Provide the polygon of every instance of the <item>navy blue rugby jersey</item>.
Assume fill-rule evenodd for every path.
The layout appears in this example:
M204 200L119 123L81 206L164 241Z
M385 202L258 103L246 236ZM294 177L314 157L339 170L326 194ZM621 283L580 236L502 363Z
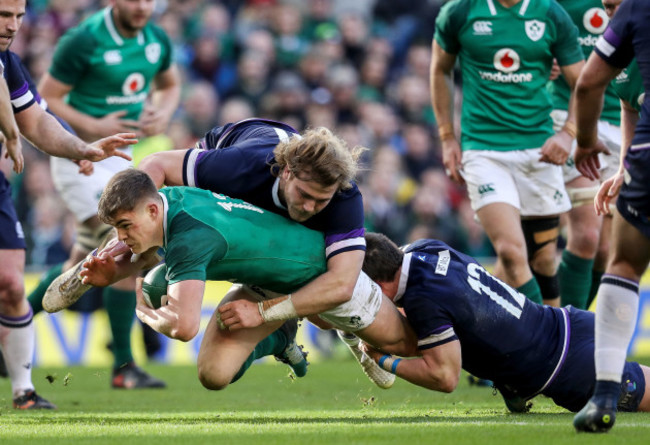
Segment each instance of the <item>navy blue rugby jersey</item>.
M540 392L551 383L559 371L566 356L570 339L570 329L566 310L535 304L519 292L491 275L472 258L455 250L439 240L420 240L406 247L398 292L394 303L404 308L407 316L418 337L418 347L422 350L435 347L456 340L460 340L463 368L475 376L493 381L498 388L507 386L522 395L531 396Z
M636 58L643 81L644 88L647 94L650 88L650 26L650 3L646 0L627 0L622 3L605 31L598 40L595 47L596 53L612 66L619 68L624 68L629 65L632 59ZM631 150L650 148L650 108L649 95L646 94L641 110L641 117L636 127L634 137L631 144Z
M280 201L278 194L279 182L270 169L275 162L273 151L278 143L290 137L300 137L297 131L283 123L261 119L247 119L247 120L212 129L199 143L197 148L188 151L183 162L183 185L202 188L243 200L265 209L282 215L289 218L289 214ZM325 233L326 255L328 259L339 253L352 250L365 250L363 203L361 193L355 183L352 188L336 193L328 205L320 212L303 223L307 227Z
M28 108L35 103L35 98L29 87L31 81L22 66L22 62L18 55L8 50L0 53L0 70L8 85L12 107L14 114ZM0 193L9 189L9 184L2 172L0 172Z

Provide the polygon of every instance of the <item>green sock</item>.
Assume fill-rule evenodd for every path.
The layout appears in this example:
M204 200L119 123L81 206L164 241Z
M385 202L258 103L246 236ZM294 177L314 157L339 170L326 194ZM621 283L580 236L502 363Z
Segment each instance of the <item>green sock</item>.
M587 309L591 306L593 302L596 297L604 271L592 270L592 277L591 286L585 309Z
M42 301L49 285L62 273L63 263L51 267L42 277L37 287L29 294L28 301L32 307L34 315L35 315L43 310Z
M136 300L134 291L127 291L119 290L108 287L102 293L104 306L107 312L113 338L112 347L112 351L114 355L114 368L116 369L121 367L125 364L132 362L133 358L131 348L131 329L134 319Z
M562 257L558 271L561 300L561 306L566 306L570 304L579 309L585 309L592 283L592 270L594 259L584 259L577 256L567 250L563 250Z
M542 304L542 297L540 288L535 278L534 277L523 285L517 288L518 291L522 293L530 300L536 303Z
M255 348L243 364L240 369L230 382L233 383L242 377L245 372L255 360L265 356L279 354L287 347L287 340L285 334L278 330L276 330L257 344Z

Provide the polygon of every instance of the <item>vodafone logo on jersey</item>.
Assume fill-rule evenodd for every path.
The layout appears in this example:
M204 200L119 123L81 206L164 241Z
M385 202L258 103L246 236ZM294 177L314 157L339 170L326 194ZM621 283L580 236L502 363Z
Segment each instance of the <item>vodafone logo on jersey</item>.
M147 92L143 90L145 86L145 77L140 73L135 72L128 75L122 85L122 92L123 96L107 96L106 99L108 105L121 105L136 104L144 102L147 97Z
M144 88L145 82L144 76L140 73L135 73L131 73L125 80L122 86L122 93L126 96L130 96L135 94Z
M609 19L605 12L602 8L592 8L587 10L583 16L583 25L586 30L590 33L595 34L602 34L606 28L609 22Z
M520 66L520 58L516 51L509 48L503 48L496 52L494 58L494 65L496 69L502 72L508 73L513 72L518 70Z
M494 67L496 68L497 72L478 71L481 79L494 82L503 83L515 83L530 82L534 79L531 73L517 73L521 66L521 61L520 57L516 51L510 48L502 48L495 53L493 60Z

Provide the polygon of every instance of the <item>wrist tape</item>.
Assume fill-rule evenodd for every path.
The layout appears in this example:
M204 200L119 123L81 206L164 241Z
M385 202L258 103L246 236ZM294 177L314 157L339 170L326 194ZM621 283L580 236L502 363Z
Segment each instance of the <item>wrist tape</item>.
M270 300L266 300L258 303L259 313L265 322L280 321L298 318L298 315L292 302L292 297L290 293L285 299L276 303L273 301L279 299Z

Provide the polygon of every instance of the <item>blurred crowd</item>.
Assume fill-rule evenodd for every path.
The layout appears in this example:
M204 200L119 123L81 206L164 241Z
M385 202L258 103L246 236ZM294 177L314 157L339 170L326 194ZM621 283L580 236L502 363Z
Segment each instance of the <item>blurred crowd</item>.
M158 149L189 148L212 127L254 116L285 121L301 132L308 127L326 126L351 144L369 147L358 180L365 200L367 229L383 232L399 244L418 238L438 238L475 257L493 256L492 248L470 207L465 192L450 182L444 171L429 91L429 67L435 18L444 0L162 0L158 0L155 22L166 31L174 45L175 59L183 75L182 103L164 136L142 141L136 149L136 157ZM21 176L12 175L6 159L0 165L12 182L18 210L28 240L27 265L38 268L65 260L75 234L73 220L53 188L48 157L26 146L26 170ZM26 20L11 49L22 57L36 83L48 69L57 40L66 30L105 5L106 1L80 0L29 0Z

